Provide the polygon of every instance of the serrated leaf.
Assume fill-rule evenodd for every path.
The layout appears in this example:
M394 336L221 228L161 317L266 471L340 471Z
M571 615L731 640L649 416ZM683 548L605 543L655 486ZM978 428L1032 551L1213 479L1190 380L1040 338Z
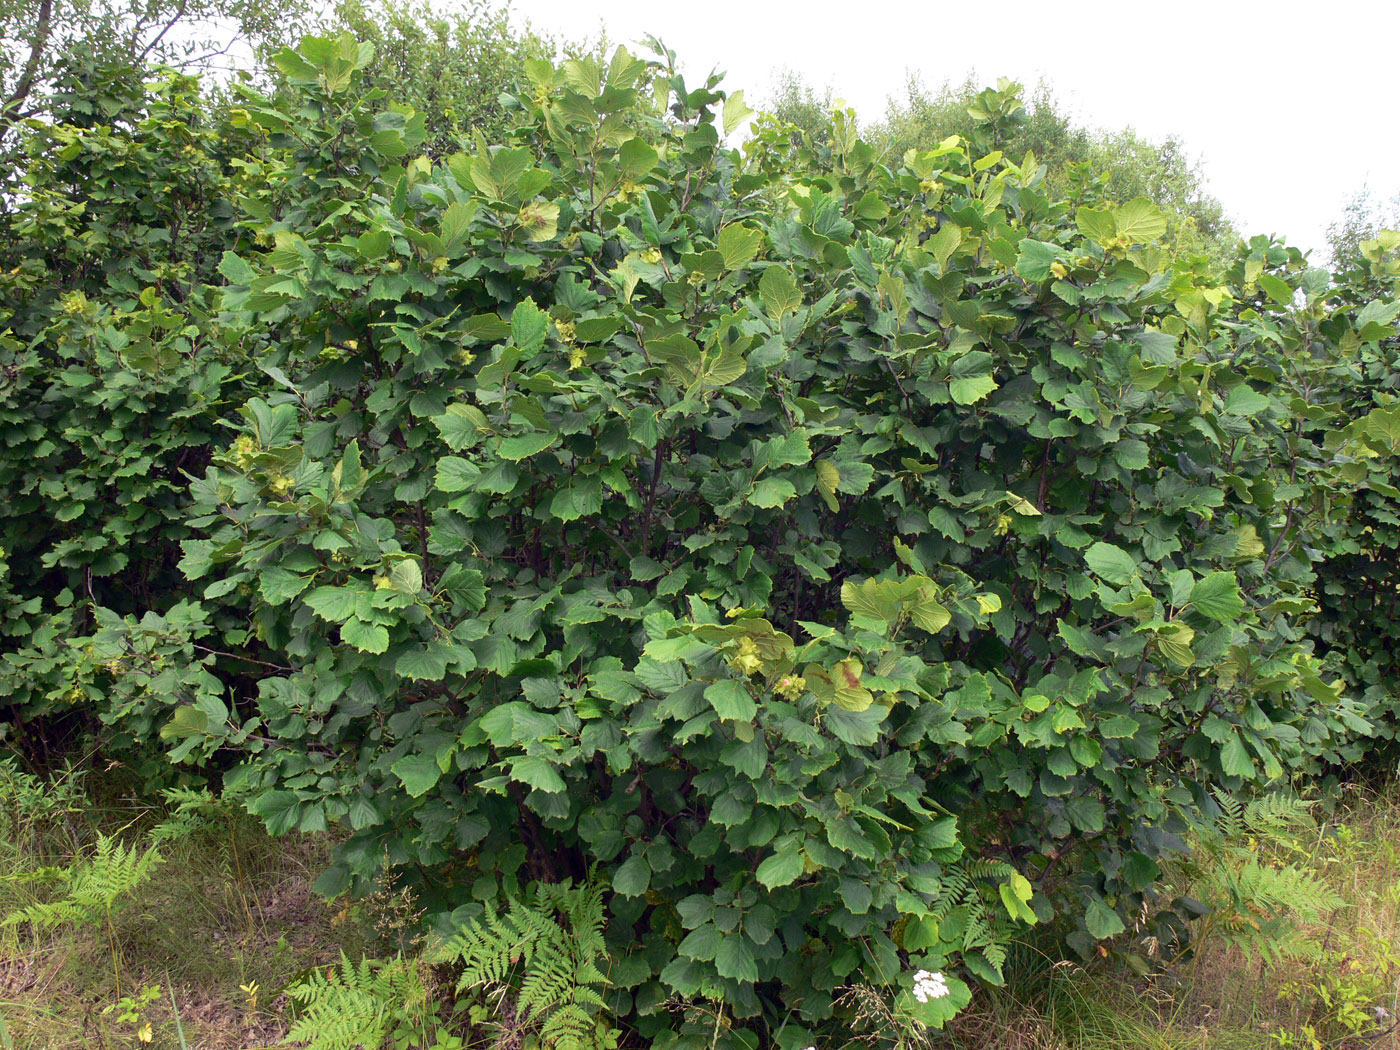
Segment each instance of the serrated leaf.
M343 642L365 652L378 654L386 651L389 643L388 630L383 626L366 622L356 618L351 618L341 625L341 637Z
M322 618L335 623L343 623L354 615L356 606L357 596L361 592L353 588L322 585L315 588L306 595L305 602Z
M740 90L729 93L722 104L722 124L725 135L733 134L743 121L753 114L754 110L747 106L744 100L744 92Z
M1101 246L1107 246L1119 232L1112 210L1081 207L1075 212L1076 224L1080 232Z
M557 434L546 432L533 432L506 438L501 440L497 453L502 459L517 462L527 459L550 447L557 438Z
M752 983L758 980L758 971L754 955L746 937L738 932L724 936L716 953L715 962L716 969L720 976L743 982Z
M765 859L758 867L755 874L759 882L770 890L793 882L803 874L804 864L802 854L795 850L777 852Z
M816 486L832 513L839 511L839 502L835 496L841 481L840 469L828 459L817 459L813 465L816 475Z
M616 892L627 897L637 897L643 895L649 887L652 871L643 856L634 854L620 865L614 875L613 887Z
M395 670L400 676L414 680L439 681L445 676L448 653L444 647L437 643L432 643L424 647L408 651L400 655L395 663Z
M1106 582L1114 586L1125 586L1138 576L1137 564L1126 552L1115 546L1100 541L1093 544L1085 553L1085 562L1090 570Z
M1130 243L1148 243L1165 235L1168 227L1166 215L1159 207L1146 197L1139 197L1114 210L1114 217L1118 234L1123 237Z
M1121 934L1126 928L1116 911L1100 899L1095 898L1089 905L1085 918L1088 931L1096 940L1102 940Z
M939 265L941 271L946 271L949 259L961 244L963 240L963 229L955 223L945 221L934 235L925 242L925 247L933 254Z
M521 351L522 357L527 357L539 351L543 346L548 331L548 314L537 306L532 299L527 299L517 305L512 315L510 327L512 343Z
M954 402L964 405L976 404L999 386L992 375L976 375L951 379L949 383L949 394Z
M720 718L731 721L747 722L752 720L757 712L757 706L748 688L744 683L734 679L725 679L713 683L705 689L704 696L714 709Z
M721 229L716 240L716 247L723 259L724 268L733 270L745 265L756 257L763 242L763 235L761 231L738 224L731 224Z
M1027 281L1038 284L1046 280L1051 276L1053 264L1066 258L1066 253L1059 246L1025 237L1019 244L1017 261L1015 267L1016 272Z
M1233 623L1243 614L1244 604L1234 572L1218 571L1210 574L1195 583L1191 590L1190 604L1200 614L1223 623Z
M391 770L400 781L408 794L415 798L420 797L437 784L443 774L436 759L432 755L420 754L410 754L400 758L391 765Z
M796 496L795 486L782 478L762 478L746 498L746 502L754 506L771 509L782 506Z
M801 307L803 300L802 294L795 280L785 268L777 264L766 267L759 283L759 294L766 313L772 320L779 321L788 313L793 313Z
M480 468L466 460L456 456L447 456L438 462L435 480L435 485L438 490L447 493L459 492L470 488L481 474Z

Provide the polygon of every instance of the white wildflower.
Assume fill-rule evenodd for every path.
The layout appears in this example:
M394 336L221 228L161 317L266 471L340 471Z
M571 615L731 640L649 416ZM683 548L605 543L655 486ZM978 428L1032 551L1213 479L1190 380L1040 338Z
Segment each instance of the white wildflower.
M926 1003L931 999L941 999L951 993L945 977L941 972L932 972L921 969L915 973L913 993L915 998L921 1003Z

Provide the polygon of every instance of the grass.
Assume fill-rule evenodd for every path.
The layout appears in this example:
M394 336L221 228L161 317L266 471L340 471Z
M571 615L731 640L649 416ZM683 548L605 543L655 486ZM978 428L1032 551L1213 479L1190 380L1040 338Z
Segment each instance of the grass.
M1017 954L1005 991L980 996L955 1023L948 1044L958 1050L1241 1050L1400 1050L1400 803L1400 784L1377 789L1348 788L1306 843L1290 847L1279 843L1257 843L1261 856L1277 862L1290 861L1318 877L1346 903L1302 928L1315 948L1296 956L1268 962L1217 937L1201 942L1190 962L1158 969L1141 979L1107 959L1086 967L1049 958L1028 944ZM1182 875L1177 889L1200 893L1199 880Z
M196 826L158 846L165 861L111 913L111 927L68 923L49 931L30 930L24 923L0 927L0 1047L21 1050L80 1050L148 1046L155 1050L229 1050L276 1045L286 1028L285 1001L276 991L311 967L337 961L342 947L351 954L378 949L376 931L310 893L310 885L326 862L329 844L325 836L268 837L257 822L234 808L219 806L202 815ZM11 826L0 831L0 916L53 896L36 874L48 866L64 866L88 852L99 829L139 843L168 813L129 794L89 804L77 774L46 787L28 782L11 767L0 767L0 807L13 815ZM122 1020L121 998L135 999L157 985L134 1019ZM137 1038L148 1022L150 1042Z
M172 806L156 806L111 774L87 782L76 771L42 784L0 761L0 917L56 896L58 891L42 870L91 854L99 831L139 845L159 837L163 862L103 920L42 931L23 923L0 926L0 1050L100 1050L148 1046L155 1050L247 1050L278 1045L289 1024L282 988L314 967L363 953L382 954L409 923L405 902L388 897L351 907L326 904L309 890L331 847L326 836L267 837L258 824L233 806L195 805L170 825ZM1137 977L1110 956L1083 967L1028 943L1013 954L1007 989L980 994L933 1046L969 1050L1400 1050L1400 784L1385 788L1347 790L1308 836L1239 845L1238 854L1295 864L1318 877L1345 902L1308 927L1314 950L1268 963L1221 937L1207 937L1190 961ZM1176 874L1178 890L1203 896L1202 872L1184 865Z

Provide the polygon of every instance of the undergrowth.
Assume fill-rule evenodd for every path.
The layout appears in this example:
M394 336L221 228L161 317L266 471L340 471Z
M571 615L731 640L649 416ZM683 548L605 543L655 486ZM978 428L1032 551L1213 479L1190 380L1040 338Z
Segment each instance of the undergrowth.
M324 903L309 890L330 845L323 836L269 837L239 809L197 791L167 791L159 806L133 798L117 774L71 770L44 781L0 759L0 1047L39 1050L148 1046L160 1050L274 1047L295 1036L312 1037L312 1046L431 1048L524 1045L547 1034L562 1046L636 1045L608 1030L597 1011L608 965L600 952L603 908L596 890L566 885L534 887L524 899L462 917L456 936L425 945L411 900L389 889L366 901ZM1225 798L1213 823L1197 829L1193 852L1170 871L1172 891L1208 909L1186 945L1159 945L1130 934L1088 966L1063 961L1050 939L1017 943L1006 961L1007 987L980 993L946 1033L929 1032L922 1046L972 1050L1400 1050L1400 786L1342 788L1329 807L1277 799L1241 807Z

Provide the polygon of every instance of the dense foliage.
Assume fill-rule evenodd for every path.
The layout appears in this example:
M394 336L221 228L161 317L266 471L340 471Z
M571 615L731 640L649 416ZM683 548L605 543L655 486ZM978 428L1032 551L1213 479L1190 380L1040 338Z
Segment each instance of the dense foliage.
M423 154L455 137L361 79L374 49L347 36L311 38L275 57L281 81L209 119L189 79L168 73L110 123L31 125L26 176L0 245L0 401L7 724L30 751L84 727L155 778L170 759L242 793L273 832L348 828L323 892L365 891L390 872L409 879L445 933L501 908L532 884L607 884L607 1011L654 1045L691 1045L673 997L721 1002L726 1046L803 1045L850 1022L852 985L883 995L904 1023L939 1025L969 1001L972 980L995 982L1016 931L1052 920L1085 955L1145 914L1176 941L1194 905L1158 897L1159 861L1222 791L1234 794L1353 763L1394 726L1389 638L1350 583L1362 558L1381 593L1394 595L1394 240L1368 242L1367 266L1331 276L1283 245L1256 238L1225 268L1163 246L1169 216L1085 178L1062 200L1034 154L1007 155L999 129L1020 107L1010 87L981 94L969 132L888 160L839 111L819 136L762 118L739 150L725 144L750 114L741 96L627 54L524 63L524 77L467 152ZM917 970L945 973L947 995L915 994Z

